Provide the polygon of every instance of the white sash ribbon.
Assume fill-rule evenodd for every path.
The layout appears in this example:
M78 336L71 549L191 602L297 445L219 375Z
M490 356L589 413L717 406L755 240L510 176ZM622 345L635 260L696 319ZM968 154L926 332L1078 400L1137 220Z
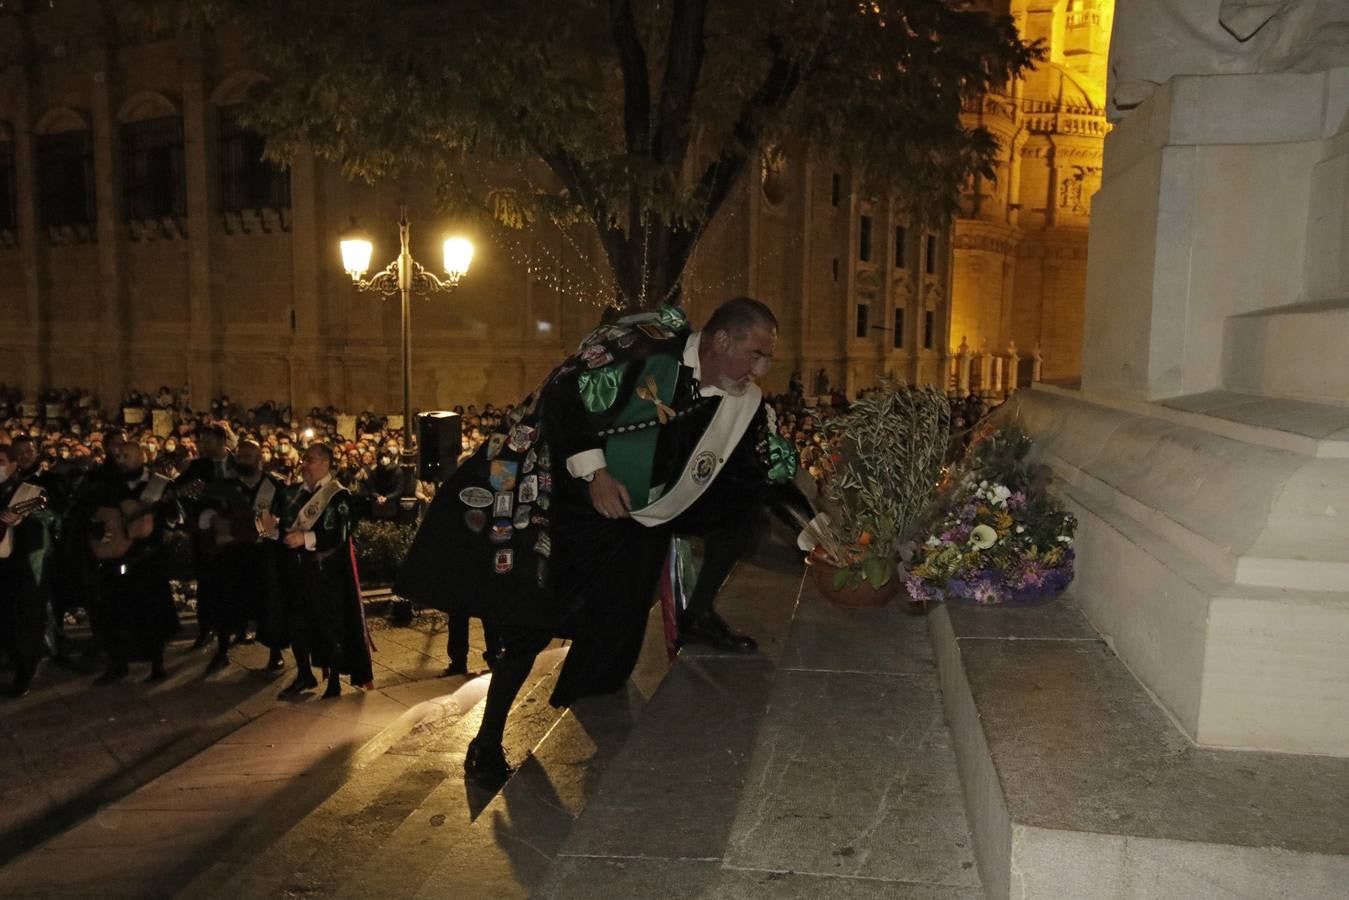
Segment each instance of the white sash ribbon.
M718 475L755 416L762 400L762 391L752 383L743 395L723 397L711 421L692 452L678 480L657 499L631 513L631 517L647 527L670 522L695 502Z
M275 494L276 485L271 479L264 475L255 495L252 507L255 515L270 510L271 504Z
M163 497L166 489L172 483L170 479L158 473L152 473L149 479L141 491L138 502L144 506L151 506L159 502Z
M317 491L305 504L297 515L289 530L302 532L311 530L335 495L343 489L342 485L334 478Z

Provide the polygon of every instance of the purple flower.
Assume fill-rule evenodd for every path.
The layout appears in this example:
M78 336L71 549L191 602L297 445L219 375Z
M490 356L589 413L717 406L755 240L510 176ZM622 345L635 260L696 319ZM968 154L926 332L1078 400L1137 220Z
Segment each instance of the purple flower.
M1008 509L1021 509L1025 508L1027 501L1024 491L1019 490L1012 493L1007 502Z

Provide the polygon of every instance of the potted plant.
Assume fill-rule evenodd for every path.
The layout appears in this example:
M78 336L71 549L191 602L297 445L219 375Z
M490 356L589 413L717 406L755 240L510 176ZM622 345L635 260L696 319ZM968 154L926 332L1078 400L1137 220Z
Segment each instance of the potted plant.
M1047 467L1029 461L1031 440L1018 426L986 423L976 431L964 461L947 477L904 585L914 602L938 600L984 605L1039 602L1052 598L1064 589L1073 578L1075 520L1048 490L1053 477Z
M834 450L826 460L824 478L814 503L823 511L802 530L802 548L809 551L812 574L823 595L842 606L881 606L890 601L898 588L897 569L913 546L912 535L930 504L941 475L950 433L950 409L946 397L935 387L896 386L886 381L880 388L867 392L843 413L823 425Z

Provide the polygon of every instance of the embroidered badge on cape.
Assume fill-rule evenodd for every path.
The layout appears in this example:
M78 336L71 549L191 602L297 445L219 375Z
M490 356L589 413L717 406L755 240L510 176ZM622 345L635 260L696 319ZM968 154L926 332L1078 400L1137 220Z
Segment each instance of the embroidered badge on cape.
M508 460L492 460L489 478L490 484L495 491L509 491L515 488L519 466L518 461Z
M694 483L700 486L708 483L714 475L716 466L716 453L710 450L704 450L696 456L693 462L691 472Z
M532 474L524 477L521 481L519 491L519 500L521 504L532 503L539 497L539 482L540 476Z
M481 509L491 506L493 502L493 494L483 487L471 486L460 491L458 497L465 506Z
M540 556L544 558L549 558L551 553L551 538L549 534L545 533L539 535L533 549Z
M585 363L588 369L596 369L613 362L614 356L603 345L597 344L588 347L580 353L579 359Z
M506 435L498 433L490 436L487 443L487 457L489 460L494 459L500 452L506 441Z
M494 543L501 544L508 543L512 536L513 531L510 519L501 518L493 521L489 538Z
M508 492L503 492L496 495L494 505L493 514L498 517L508 518L511 517L514 506L514 495Z
M523 462L522 468L522 472L527 474L533 471L537 461L538 455L536 449L530 449Z
M484 510L471 508L466 510L464 518L466 526L475 534L481 533L486 525L487 518Z
M517 530L523 530L529 527L531 514L534 507L527 505L521 505L516 508L513 519L513 527Z
M513 568L514 552L510 549L500 549L495 553L494 562L494 569L497 574L505 574L510 572Z
M523 453L529 450L538 436L538 429L530 426L517 425L512 428L507 441L507 447L517 453Z

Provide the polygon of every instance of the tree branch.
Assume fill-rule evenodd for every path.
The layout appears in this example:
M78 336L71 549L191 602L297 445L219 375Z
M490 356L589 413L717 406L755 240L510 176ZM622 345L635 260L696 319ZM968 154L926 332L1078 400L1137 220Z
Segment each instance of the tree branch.
M610 0L609 6L612 35L623 77L625 139L628 152L637 155L644 155L650 152L651 106L650 88L646 54L635 24L631 0Z
M697 193L705 198L705 205L699 227L688 231L690 247L695 236L701 232L701 225L711 221L737 181L762 135L762 123L769 113L781 109L790 99L802 80L802 65L797 61L778 52L763 83L747 102L734 127L735 147L724 150L705 170L698 183Z
M676 0L673 10L665 71L663 78L657 118L653 155L656 162L673 166L677 170L682 166L690 139L693 101L698 86L705 49L706 0Z
M635 300L638 294L638 276L625 233L621 228L613 224L607 207L600 199L597 190L584 171L584 166L561 146L546 150L531 141L536 153L545 161L567 190L591 218L615 277L615 284L622 297L630 301Z

